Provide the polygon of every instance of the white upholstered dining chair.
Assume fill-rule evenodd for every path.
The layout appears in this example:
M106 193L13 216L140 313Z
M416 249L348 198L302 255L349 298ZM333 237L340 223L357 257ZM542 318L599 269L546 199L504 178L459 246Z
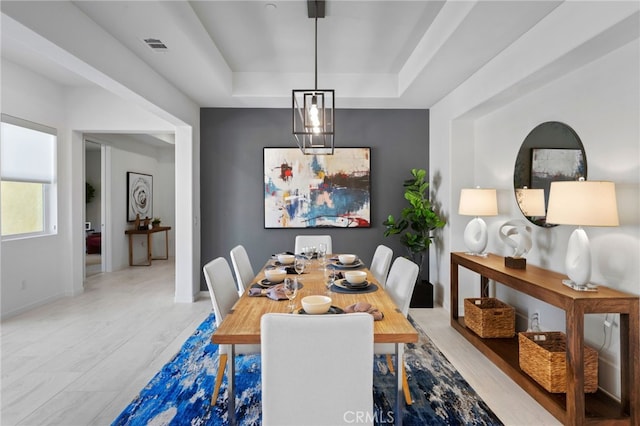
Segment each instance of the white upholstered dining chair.
M246 250L243 245L236 245L230 252L230 257L236 278L238 293L241 295L251 283L255 276L255 274Z
M370 269L371 272L379 283L384 287L386 286L386 281L389 270L393 257L393 250L387 246L381 244L377 246L375 251L371 262Z
M298 315L271 313L261 317L262 397L262 424L282 426L291 425L300 426L359 424L373 424L373 317L366 313L356 313L344 315Z
M203 271L215 314L215 318L216 326L219 327L225 317L239 298L238 291L228 263L223 257L219 257L204 265ZM218 367L214 389L211 401L211 405L215 405L228 359L228 355L231 351L229 345L219 345L218 354ZM238 354L249 353L260 353L260 345L235 345L235 352ZM229 398L235 398L235 395L229 395Z
M419 272L419 268L417 264L404 257L398 257L393 263L389 272L386 283L386 291L405 317L408 315L408 311L414 287L418 277ZM402 374L403 390L406 404L411 405L412 401L406 376L405 366L403 358L404 348L404 344L399 344L399 357L398 364L401 371L395 374ZM374 345L374 354L385 354L389 368L393 371L393 364L391 360L391 355L395 353L395 345L386 343L378 343Z
M314 247L319 248L320 244L322 243L326 244L327 250L329 254L333 253L332 244L332 239L330 235L297 235L295 238L295 246L294 253L298 254L302 252L305 247Z

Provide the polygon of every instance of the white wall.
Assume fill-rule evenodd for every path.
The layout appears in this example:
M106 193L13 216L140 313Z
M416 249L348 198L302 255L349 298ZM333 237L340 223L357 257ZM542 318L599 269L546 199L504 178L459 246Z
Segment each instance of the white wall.
M628 32L629 15L637 28L638 4L617 3L610 6L603 3L576 2L562 4L556 11L461 86L431 109L431 133L430 170L432 177L441 176L437 198L445 207L448 223L442 234L441 249L431 255L431 280L437 285L437 298L449 310L449 252L466 250L461 236L469 218L457 214L460 188L478 185L497 188L500 216L487 218L490 236L488 251L509 254L498 238L498 227L508 219L523 219L513 196L513 172L516 155L523 140L536 125L546 121L561 121L571 126L580 137L586 150L589 178L616 181L621 226L617 228L588 228L595 263L591 281L640 295L640 268L637 261L640 254L639 195L640 171L640 60L637 30ZM535 228L534 246L528 257L530 263L564 273L564 259L571 227L562 226L549 229ZM565 316L563 311L496 285L497 296L515 306L521 318L517 329L526 328L526 318L531 311L541 312L542 330L565 330ZM619 347L615 336L600 354L599 385L607 392L619 396ZM589 315L585 322L585 336L589 344L598 349L603 342L603 315ZM460 298L478 296L478 276L461 270L460 281L469 285L461 291Z
M132 228L132 224L127 222L126 218L127 172L134 172L148 174L153 176L153 217L162 217L164 226L171 226L176 229L171 216L162 214L172 212L175 196L172 185L166 185L167 182L172 182L174 178L174 169L171 164L161 163L156 158L113 148L111 152L111 202L109 206L110 214L112 219L110 229L112 233L111 255L112 263L112 271L128 267L128 236L124 235L124 230ZM146 262L146 239L141 236L134 236L133 243L133 261L137 264ZM165 251L164 242L164 233L160 234L153 234L153 255L163 255ZM175 254L173 230L168 232L170 248L170 255Z
M102 88L114 94L129 108L135 105L152 117L175 126L171 130L175 131L175 180L186 188L176 193L175 229L176 253L176 286L175 301L180 302L193 302L199 294L200 271L199 166L199 110L197 105L85 15L72 2L12 2L3 5L2 28L10 28L13 35L19 34L24 47L44 56ZM83 131L100 131L103 117L95 113L108 108L99 104L89 105L84 102L89 108L85 111L75 111L78 117L84 116L87 121L77 120L78 128L72 126L71 145L64 157L69 159L70 187L72 195L81 193L83 182L82 170L76 170L82 159L81 143ZM77 284L82 278L83 264L80 259L73 258L69 270L73 291L81 291ZM83 205L72 199L68 212L70 223L83 224ZM82 253L84 240L83 234L73 234L71 252ZM68 28L73 28L74 37L69 37ZM79 105L83 104L84 99L78 98ZM145 130L159 130L152 127ZM94 49L97 44L102 49Z
M58 129L58 235L2 242L2 317L6 317L62 297L81 293L83 289L83 255L85 246L84 219L84 171L82 163L84 155L84 139L81 130L93 131L164 132L174 131L174 127L143 109L99 88L91 87L69 89L58 85L45 78L2 58L2 112ZM111 228L112 235L119 237L111 247L111 257L118 260L111 269L117 269L128 265L128 248L124 234L126 203L126 171L139 170L141 164L158 176L159 184L167 188L167 194L160 195L153 211L163 212L167 225L173 225L174 216L175 194L173 181L175 177L172 155L159 153L156 149L149 153L134 153L115 150L115 166L132 169L110 172L122 181L114 183L110 199L114 204L111 216L122 221L117 228Z
M513 175L503 171L513 169L520 142L537 123L553 120L563 122L573 128L581 139L587 156L588 180L608 180L616 182L620 223L620 228L586 228L592 247L593 257L592 282L635 294L640 294L640 251L639 196L640 138L639 109L640 43L636 41L497 111L476 121L475 136L477 173L486 177L486 184L500 189L500 216L486 219L492 229L489 251L505 255L510 253L497 237L497 227L505 221L514 218L522 218L512 191ZM564 272L564 260L569 236L575 227L560 226L552 229L535 227L533 232L534 248L527 256L528 262L556 271ZM513 306L526 317L529 312L540 311L542 329L565 331L564 311L497 285L497 297ZM618 335L615 331L610 346L601 354L600 385L619 395L619 384L617 380ZM588 344L597 349L604 343L602 315L589 315L585 322L585 337Z
M71 279L68 269L63 266L69 262L69 250L61 250L66 246L69 229L64 217L68 210L63 207L71 197L66 189L70 176L65 172L67 160L58 156L58 233L50 236L6 241L2 241L1 274L2 317L61 297L70 292L63 284ZM2 113L10 115L58 129L58 151L64 151L71 143L65 132L66 127L64 109L59 106L64 104L64 92L62 88L39 76L7 61L2 62Z

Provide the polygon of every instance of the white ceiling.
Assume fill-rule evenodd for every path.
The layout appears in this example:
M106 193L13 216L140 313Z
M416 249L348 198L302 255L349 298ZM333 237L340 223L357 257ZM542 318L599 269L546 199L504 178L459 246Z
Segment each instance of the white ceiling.
M318 19L318 88L336 90L336 108L429 108L539 22L562 2L558 1L369 1L328 0L326 7L326 18ZM285 107L290 105L291 89L314 88L314 20L307 17L307 3L301 0L238 1L73 1L74 5L98 25L200 106ZM2 56L66 85L92 84L81 76L70 74L64 66L30 54L21 43L20 37L2 28ZM154 52L142 42L143 38L158 38L168 46L167 52ZM37 12L37 3L30 2L32 8ZM8 1L3 0L3 12L7 7Z

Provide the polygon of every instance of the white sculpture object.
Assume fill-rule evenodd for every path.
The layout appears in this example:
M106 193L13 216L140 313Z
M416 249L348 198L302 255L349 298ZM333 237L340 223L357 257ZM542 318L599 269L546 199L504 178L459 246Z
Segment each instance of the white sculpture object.
M500 239L508 246L514 249L512 256L514 258L522 258L529 252L532 247L532 229L529 223L523 220L512 220L505 222L500 228L499 233Z

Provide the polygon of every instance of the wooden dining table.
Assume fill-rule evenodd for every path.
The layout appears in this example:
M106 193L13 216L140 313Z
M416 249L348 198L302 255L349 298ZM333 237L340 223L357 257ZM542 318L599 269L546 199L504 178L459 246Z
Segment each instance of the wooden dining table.
M295 300L296 306L293 314L301 314L301 300L304 296L321 294L331 296L332 305L342 309L357 302L367 302L384 314L384 319L374 322L374 343L395 343L395 369L397 378L396 401L394 420L396 425L402 425L402 405L404 401L402 393L402 379L399 368L402 361L403 344L418 342L418 332L401 312L384 288L364 265L356 269L367 271L367 281L378 288L372 292L354 291L347 293L332 291L327 295L325 275L319 261L312 259L302 275L288 274L288 278L298 278L302 286ZM228 412L230 423L235 425L235 387L234 383L235 373L235 344L260 344L260 323L262 315L269 313L285 313L290 312L288 300L275 300L262 296L249 296L249 287L235 304L212 336L212 342L216 344L227 344L232 347L228 359ZM265 278L264 270L277 264L276 259L270 259L256 276L252 283L259 283ZM327 255L327 268L333 268L338 272L343 272L354 268L336 266L338 262Z

